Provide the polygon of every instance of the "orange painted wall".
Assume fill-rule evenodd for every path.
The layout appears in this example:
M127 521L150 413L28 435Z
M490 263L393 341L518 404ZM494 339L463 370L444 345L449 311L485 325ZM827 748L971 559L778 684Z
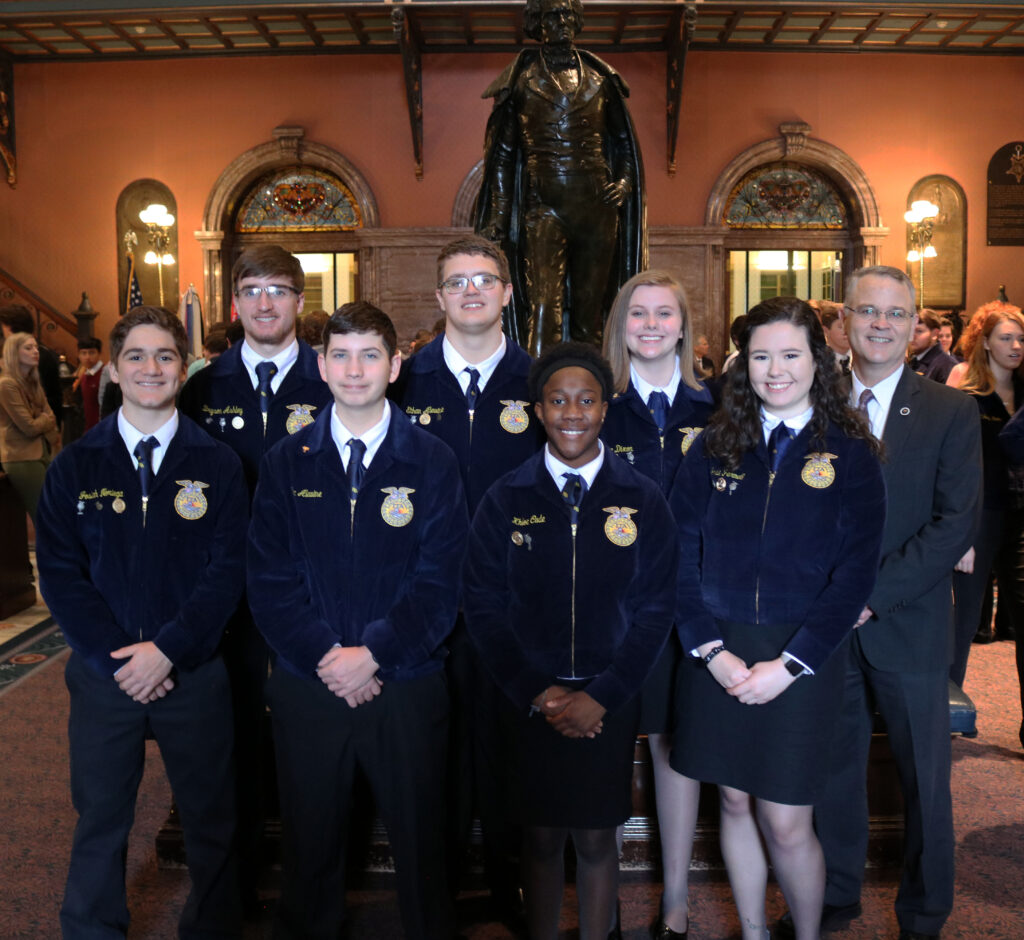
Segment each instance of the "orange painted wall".
M199 227L208 191L222 170L240 153L269 139L278 124L301 124L308 138L336 148L361 169L376 194L384 227L446 226L459 183L480 156L489 104L478 95L507 62L506 55L428 56L424 61L425 179L415 180L400 61L393 56L335 56L23 65L14 68L19 179L16 189L0 186L0 265L63 311L75 308L84 289L102 315L96 329L107 332L117 307L115 204L122 187L143 176L168 184L178 200L181 285L202 282L201 251L191 233ZM707 195L723 167L744 148L776 135L779 122L800 119L812 125L812 134L842 149L861 165L876 192L884 223L893 230L882 260L902 266L906 192L921 176L945 173L963 185L968 197L968 307L992 298L998 283L1005 283L1012 300L1024 300L1024 251L985 247L985 171L992 152L1022 135L1015 91L1024 85L1024 59L823 54L695 53L687 61L677 175L670 179L665 170L664 61L659 55L608 57L632 86L631 106L646 161L651 225L702 225Z

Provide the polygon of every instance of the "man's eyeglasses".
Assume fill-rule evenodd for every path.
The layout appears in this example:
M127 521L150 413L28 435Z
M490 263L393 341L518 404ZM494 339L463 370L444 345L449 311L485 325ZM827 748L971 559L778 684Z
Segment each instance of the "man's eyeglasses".
M870 305L863 305L853 308L844 305L844 309L855 315L864 322L871 322L879 318L896 323L906 322L914 316L914 311L909 311L903 308L891 308L886 310Z
M499 275L483 273L467 277L452 277L442 282L440 286L447 294L458 294L464 292L471 282L477 290L489 290L499 283L503 283Z
M292 287L273 285L265 287L251 286L242 288L236 291L236 296L246 300L252 301L257 300L264 293L271 302L283 300L291 294L297 295L301 292Z

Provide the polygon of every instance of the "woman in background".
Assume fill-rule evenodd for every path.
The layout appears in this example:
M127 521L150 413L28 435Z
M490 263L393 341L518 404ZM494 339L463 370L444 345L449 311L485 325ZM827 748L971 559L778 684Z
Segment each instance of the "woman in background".
M680 281L668 272L653 270L639 273L627 281L617 294L605 327L604 354L612 368L615 390L601 434L604 444L667 492L685 453L706 424L713 402L709 391L695 375L694 338L686 295ZM669 765L674 711L675 678L681 661L681 647L673 634L641 692L640 732L647 734L655 780L655 793L662 854L664 890L661 913L654 932L655 940L685 937L688 929L688 878L699 796L699 783L674 772Z
M991 634L991 623L979 624L994 569L999 573L1001 609L1010 613L1009 621L1015 628L1024 629L1017 599L1021 592L1017 585L1017 545L1021 530L1020 496L1015 492L1018 475L1011 475L1011 466L998 440L1001 431L1024 400L1024 381L1019 370L1024 357L1024 316L1019 308L1003 302L993 302L978 309L964 334L964 347L971 349L957 387L971 395L977 403L981 423L984 490L981 518L974 543L957 565L953 576L955 633L954 657L949 678L963 686L972 639L976 633Z
M6 339L3 349L3 373L0 377L0 461L34 523L38 499L42 489L46 468L51 458L61 448L56 419L46 399L39 378L39 348L34 335L26 333L15 333Z

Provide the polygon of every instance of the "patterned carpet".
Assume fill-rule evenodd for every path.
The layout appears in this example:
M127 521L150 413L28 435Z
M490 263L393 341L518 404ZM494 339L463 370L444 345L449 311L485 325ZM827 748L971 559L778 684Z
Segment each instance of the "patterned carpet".
M973 648L966 689L979 707L978 737L953 740L958 879L956 908L942 936L947 940L1021 940L1024 936L1024 759L1017 736L1021 716L1011 643ZM57 918L74 818L68 791L66 740L67 700L62 668L67 653L49 656L0 695L0 817L4 822L0 844L4 899L0 906L0 938L48 940L59 936ZM133 940L174 940L175 920L187 892L187 874L157 868L152 842L171 800L157 749L151 743L128 858L128 878ZM738 927L727 883L716 876L702 874L691 885L691 939L738 937ZM351 938L400 938L394 892L376 886L350 892ZM864 891L864 915L847 930L830 935L837 940L894 940L898 932L892 908L896 885L889 879L869 879ZM661 887L632 874L620 890L625 940L642 940L656 915ZM481 921L479 897L468 895L459 903L463 935L470 940L507 940L515 935L502 925ZM569 890L562 923L569 937L575 934L574 898ZM784 901L774 884L769 889L770 923L783 911ZM248 926L245 940L260 940L271 935L268 923ZM267 903L273 904L273 878L267 886ZM43 639L58 642L59 633Z

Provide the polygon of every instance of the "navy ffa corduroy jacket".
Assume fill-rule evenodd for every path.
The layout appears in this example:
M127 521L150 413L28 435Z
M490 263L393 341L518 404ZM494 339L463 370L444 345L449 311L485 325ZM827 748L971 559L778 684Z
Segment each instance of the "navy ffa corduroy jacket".
M534 697L560 678L592 678L585 690L607 710L614 710L636 694L657 658L671 629L677 552L675 531L666 501L656 485L606 450L605 460L581 506L574 550L569 508L547 470L542 451L499 480L486 494L472 524L464 580L464 611L470 635L495 682L515 704L527 708Z
M404 411L408 419L441 439L451 448L459 463L471 517L490 485L502 475L520 464L539 449L543 442L543 430L534 413L527 389L527 378L532 361L525 351L507 338L505 353L479 396L471 427L464 393L444 360L442 334L404 363L399 378L389 391L389 395Z
M704 385L699 392L680 382L676 396L671 405L664 435L660 434L650 410L631 382L625 392L616 394L611 400L600 437L609 449L659 485L664 494L669 491L683 456L697 435L706 424L712 410L711 392Z
M864 441L852 439L830 426L822 448L811 441L809 425L791 442L773 479L764 441L745 455L737 471L728 471L705 453L703 435L696 440L682 464L669 497L682 544L676 622L684 649L690 650L721 636L715 619L735 622L797 625L784 650L816 671L854 626L866 603L876 580L886 509L886 490L879 462Z
M314 424L276 445L264 458L254 501L248 553L248 600L257 626L278 655L278 662L298 675L314 679L318 662L333 645L369 647L383 680L413 679L442 669L445 656L444 642L454 624L458 606L459 576L469 524L455 458L444 444L406 422L396 406L391 405L391 421L385 438L365 473L352 518L347 477L331 431L330 408L325 408Z
M284 377L279 388L270 401L265 435L258 394L241 359L241 343L236 343L211 364L195 373L185 384L180 394L179 408L214 437L230 446L241 458L250 493L255 489L261 458L276 442L296 431L328 408L332 401L330 390L320 376L316 352L300 339L298 358Z
M109 657L112 650L141 641L152 641L180 670L194 669L215 654L225 624L243 591L248 498L238 457L183 416L154 479L143 527L139 474L118 430L116 412L59 454L47 471L37 521L37 558L42 594L71 647L102 675L111 675L125 663Z

